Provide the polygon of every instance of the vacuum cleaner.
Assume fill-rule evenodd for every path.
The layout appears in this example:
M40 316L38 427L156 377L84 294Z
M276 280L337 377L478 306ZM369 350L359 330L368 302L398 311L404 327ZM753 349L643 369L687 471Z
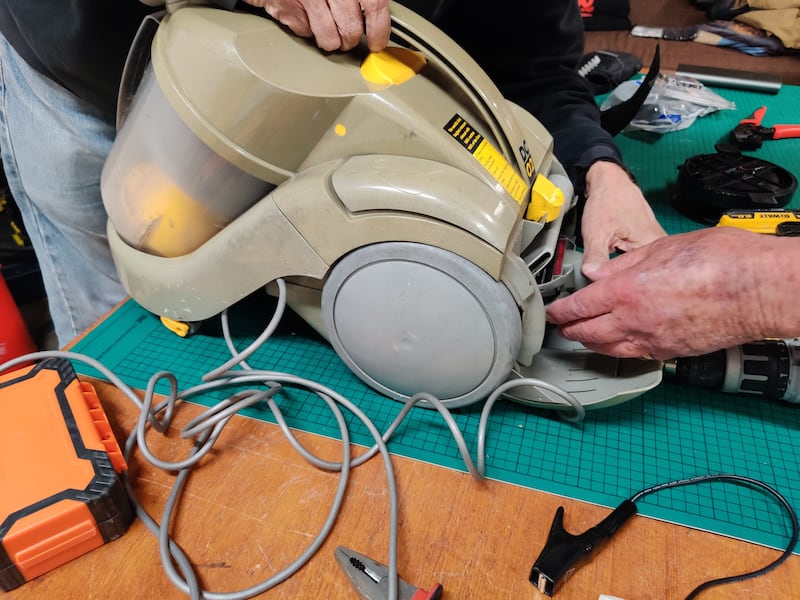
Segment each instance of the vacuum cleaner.
M391 42L384 51L322 52L312 41L295 36L266 16L183 2L168 2L165 12L138 35L123 75L117 137L102 174L102 192L108 215L108 237L122 284L133 299L155 315L186 324L215 316L260 288L284 281L288 305L321 334L355 375L387 398L404 401L418 392L431 393L453 408L480 402L508 380L538 378L572 394L585 408L625 402L660 383L660 362L600 356L560 337L545 324L545 303L580 286L580 253L565 244L574 228L574 191L565 171L553 154L552 137L532 115L506 99L473 59L449 37L411 10L393 2ZM571 409L560 396L538 386L510 386L505 396L526 404Z

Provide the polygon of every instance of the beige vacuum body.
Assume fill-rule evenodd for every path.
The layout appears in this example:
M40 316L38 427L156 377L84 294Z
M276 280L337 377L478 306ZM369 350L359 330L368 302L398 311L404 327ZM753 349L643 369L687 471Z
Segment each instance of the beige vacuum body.
M357 377L388 397L401 400L426 391L455 407L481 401L509 378L537 376L575 392L569 372L591 373L598 384L578 399L587 406L612 404L636 395L660 382L659 363L609 360L545 335L544 299L575 288L579 255L571 252L559 274L548 269L574 198L566 172L552 154L552 137L530 114L503 98L488 77L458 45L415 13L393 3L393 42L382 52L325 53L265 17L198 6L169 10L156 29L149 63L104 169L101 189L109 216L108 237L123 285L135 300L154 314L190 323L214 316L256 290L281 278L287 285L287 303L323 335ZM545 390L519 389L509 395L523 402L553 406Z

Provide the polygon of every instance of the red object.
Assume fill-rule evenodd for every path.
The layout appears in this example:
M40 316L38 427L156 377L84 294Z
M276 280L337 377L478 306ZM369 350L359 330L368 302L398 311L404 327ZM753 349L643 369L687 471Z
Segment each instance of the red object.
M763 106L758 109L748 118L741 120L739 124L747 124L751 125L760 126L762 122L764 116L767 110L767 106Z
M770 127L761 127L762 122L767 110L767 106L762 106L755 111L750 117L740 121L740 125L751 125L758 128L759 134L765 139L774 139L774 140L800 137L800 125L796 124L790 124L774 125Z
M430 591L419 589L416 590L411 600L438 600L442 599L443 589L442 585L437 583Z
M34 343L12 296L0 270L0 364L27 353L33 352L37 349Z

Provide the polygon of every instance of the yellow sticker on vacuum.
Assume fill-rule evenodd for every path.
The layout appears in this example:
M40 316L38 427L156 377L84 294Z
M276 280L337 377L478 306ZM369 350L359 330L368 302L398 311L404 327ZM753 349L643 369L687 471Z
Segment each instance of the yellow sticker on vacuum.
M520 205L525 198L528 190L527 184L514 168L492 144L460 115L455 114L443 128L478 160L478 161L491 175Z

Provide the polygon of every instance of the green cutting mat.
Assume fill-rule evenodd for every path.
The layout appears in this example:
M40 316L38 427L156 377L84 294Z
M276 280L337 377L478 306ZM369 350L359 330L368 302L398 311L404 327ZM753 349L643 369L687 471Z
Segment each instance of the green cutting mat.
M778 489L796 508L800 505L800 407L702 391L664 383L640 398L613 408L590 411L582 424L565 423L555 413L498 401L491 418L487 438L487 477L611 507L636 491L661 482L710 473L732 473L760 480ZM201 376L229 357L217 323L210 323L197 335L185 340L168 332L154 317L129 300L76 345L74 350L99 359L131 386L144 388L150 375L160 370L174 371L183 390L199 382ZM764 124L800 122L792 107L800 106L800 88L784 88L777 97L719 90L724 96L736 102L739 110L705 116L686 131L659 136L622 134L618 139L626 158L666 228L672 233L698 228L672 210L669 200L680 163L687 157L711 152L739 120L763 103L770 104ZM706 484L670 490L649 496L638 504L641 514L774 547L786 545L786 517L770 498L744 487L724 484ZM381 430L386 428L402 405L377 395L351 374L328 345L289 322L248 361L254 367L285 371L320 381L357 403ZM436 412L415 408L389 443L393 453L460 470L465 469L448 429ZM290 390L279 399L291 427L338 438L336 422L322 402L306 392ZM272 301L265 297L233 307L231 317L233 333L242 349L260 333L271 313ZM767 142L755 155L797 172L800 164L800 139ZM460 409L454 415L474 453L480 407ZM354 442L372 444L364 427L350 417ZM269 413L255 408L245 414L272 422ZM82 374L99 375L84 365L75 365ZM210 396L201 402L212 404L221 396Z
M718 111L700 118L689 128L682 131L661 135L637 131L620 134L616 139L627 164L635 174L640 185L665 229L671 233L679 233L696 229L703 226L681 216L672 206L672 198L676 190L677 169L687 158L698 155L715 153L715 143L728 143L729 134L741 120L748 117L761 106L767 106L767 111L762 122L763 127L778 124L800 124L800 86L783 86L778 95L772 95L717 88L712 88L720 95L736 104L736 110ZM743 153L775 164L789 171L796 177L800 177L800 139L766 140L760 149ZM789 207L800 208L800 192L796 192Z

